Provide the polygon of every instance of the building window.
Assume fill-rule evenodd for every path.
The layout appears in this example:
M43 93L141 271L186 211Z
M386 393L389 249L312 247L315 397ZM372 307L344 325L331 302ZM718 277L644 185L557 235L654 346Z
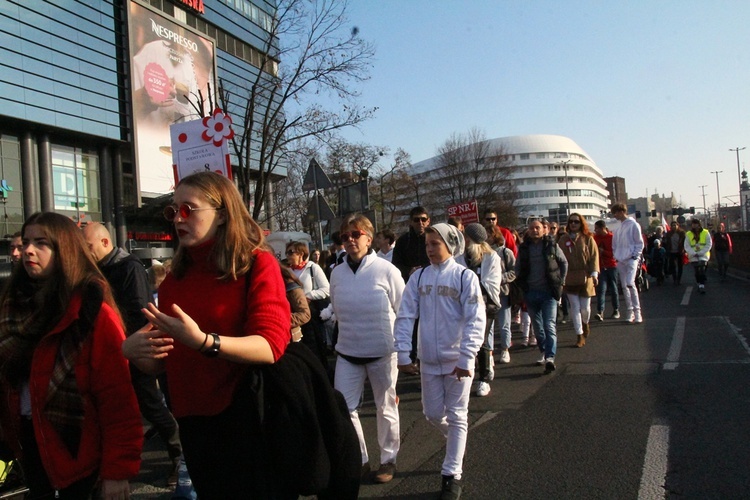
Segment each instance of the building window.
M75 221L94 220L101 219L98 157L95 152L65 146L53 145L52 153L54 209L72 217ZM98 213L97 217L92 218L87 214Z
M529 154L527 153L523 153L519 155L519 159L522 160L528 160L529 158Z
M535 159L543 159L547 158L547 154L545 153L536 153L535 157L537 158Z

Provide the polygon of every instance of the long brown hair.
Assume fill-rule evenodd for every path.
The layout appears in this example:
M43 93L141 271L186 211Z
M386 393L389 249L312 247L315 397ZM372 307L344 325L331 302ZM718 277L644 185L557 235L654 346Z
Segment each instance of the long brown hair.
M42 328L51 328L64 315L72 296L92 283L102 288L103 300L119 314L108 283L98 268L86 244L80 229L69 217L53 212L38 212L31 215L24 223L21 233L24 239L28 226L39 226L52 247L52 274L44 280L40 288L32 286L34 281L28 274L24 265L16 265L10 279L0 298L0 304L5 304L17 291L34 289L39 316L35 323Z
M586 220L580 213L573 212L567 217L569 222L570 218L576 215L580 221L580 228L579 233L587 236L591 236L590 230ZM569 233L570 231L570 226L568 222L566 224L566 232Z
M224 211L226 222L217 228L215 242L209 257L219 271L221 280L234 280L248 272L254 259L254 252L259 249L267 250L263 231L248 211L237 188L227 177L211 172L201 172L184 177L175 187L188 186L199 190L211 206ZM171 272L179 279L184 276L191 262L185 247L179 246L172 263Z

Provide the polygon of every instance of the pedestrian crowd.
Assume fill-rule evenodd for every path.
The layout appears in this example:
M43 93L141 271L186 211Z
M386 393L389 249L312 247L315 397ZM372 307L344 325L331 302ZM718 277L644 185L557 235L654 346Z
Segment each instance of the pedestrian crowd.
M720 276L725 278L733 241L722 225L712 234L695 218L685 232L676 221L646 237L622 203L611 206L613 231L600 219L593 226L579 213L570 213L563 224L532 217L521 233L500 225L499 213L489 208L481 221L464 224L458 218L434 224L423 206L410 210L407 232L398 237L388 228L376 232L371 220L360 214L347 215L331 238L331 248L320 251L298 241L289 241L280 260L274 254L231 181L208 171L182 178L164 212L179 242L173 261L145 268L139 259L115 245L105 224L90 223L81 228L67 217L51 212L32 214L11 241L11 267L0 297L0 426L0 459L19 463L31 498L129 498L129 482L139 473L144 419L165 444L171 462L164 481L173 488L181 476L189 477L194 499L248 498L357 498L360 482L388 483L396 474L401 435L396 385L399 377L420 377L422 411L446 443L439 487L441 499L458 499L462 492L470 397L490 395L496 363L511 363L511 325L521 324L521 344L539 350L538 363L548 375L557 370L557 321L571 321L578 349L584 347L592 332L591 320L604 321L608 296L612 311L606 318L643 323L640 289L646 271L660 286L668 278L680 285L684 264L692 265L699 291L705 293L707 263L714 249ZM379 466L374 471L359 416L368 380L375 406Z

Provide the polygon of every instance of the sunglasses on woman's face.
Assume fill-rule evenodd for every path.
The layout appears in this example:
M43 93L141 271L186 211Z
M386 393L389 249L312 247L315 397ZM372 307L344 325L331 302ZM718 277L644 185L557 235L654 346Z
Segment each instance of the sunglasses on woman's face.
M174 205L169 205L164 208L163 214L166 220L170 222L174 221L174 220L178 214L183 219L188 219L193 211L212 210L219 210L219 208L210 207L206 208L198 208L192 207L189 205L184 203L178 206Z
M297 253L295 250L294 250L291 249L286 251L286 255L289 256L293 255Z
M581 221L578 219L573 219L568 221L569 224L579 224Z
M366 232L357 230L354 230L350 232L345 232L340 234L340 238L342 242L348 241L350 238L355 240L360 238L362 236L367 234Z

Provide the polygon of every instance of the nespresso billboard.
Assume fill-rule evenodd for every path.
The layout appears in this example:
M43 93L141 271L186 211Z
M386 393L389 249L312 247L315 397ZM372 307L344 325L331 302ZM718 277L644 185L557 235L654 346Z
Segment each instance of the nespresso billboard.
M135 1L131 1L129 9L129 33L131 65L131 76L137 177L139 192L161 194L170 192L174 186L169 125L199 118L193 105L198 102L199 90L205 99L208 94L208 86L215 90L215 46L213 41L190 29L173 21Z

